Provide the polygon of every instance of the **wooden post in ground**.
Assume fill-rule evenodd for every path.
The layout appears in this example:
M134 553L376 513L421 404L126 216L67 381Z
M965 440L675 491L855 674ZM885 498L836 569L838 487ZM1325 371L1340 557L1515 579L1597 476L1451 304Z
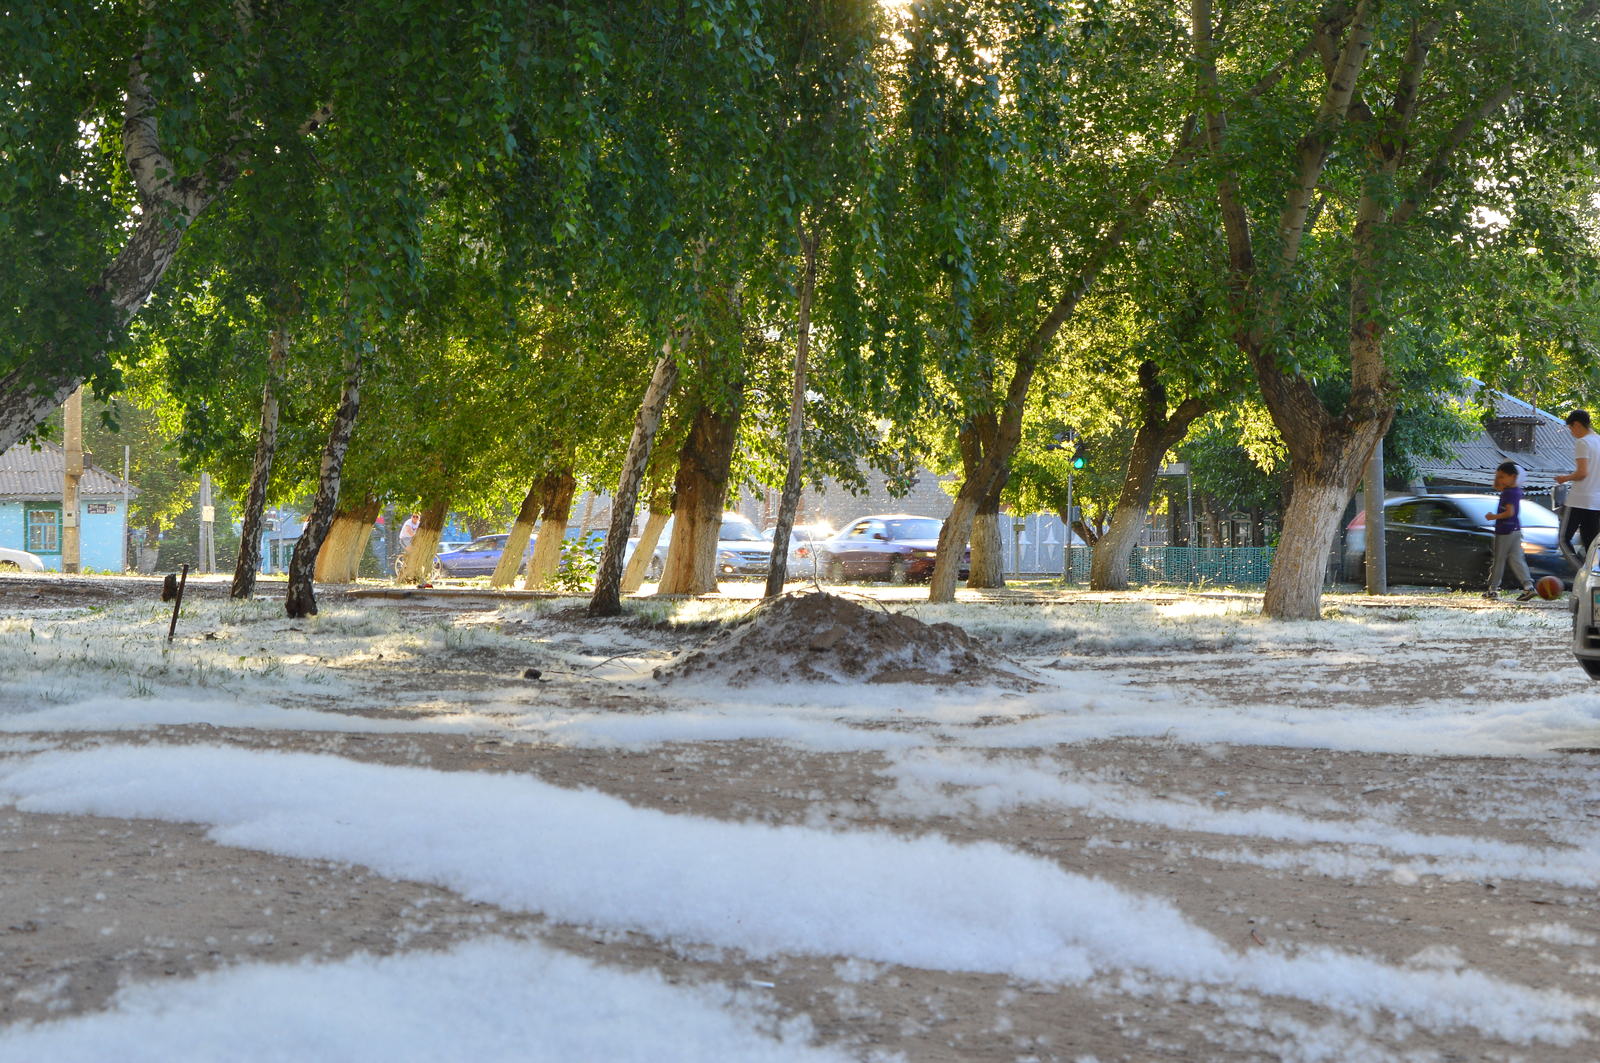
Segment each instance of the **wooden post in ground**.
M64 409L65 462L62 505L62 572L75 574L81 572L81 551L79 485L84 470L82 420L82 389L78 388L67 398Z

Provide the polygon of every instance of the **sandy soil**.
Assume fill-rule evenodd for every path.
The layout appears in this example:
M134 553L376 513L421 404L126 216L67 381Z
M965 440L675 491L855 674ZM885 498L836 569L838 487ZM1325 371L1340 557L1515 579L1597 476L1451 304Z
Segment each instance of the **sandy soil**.
M386 879L359 867L216 846L199 827L152 821L32 814L0 806L0 1025L101 1009L120 985L185 976L230 964L440 947L489 932L530 936L611 965L659 970L673 980L756 985L786 1014L810 1015L819 1040L866 1058L921 1060L1596 1060L1600 1046L1502 1043L1469 1031L1433 1033L1381 1015L1364 1023L1291 999L1117 976L1069 987L805 956L756 962L725 950L560 924L468 901L442 888ZM995 842L1175 903L1188 918L1240 949L1330 947L1411 967L1468 968L1528 986L1600 998L1600 902L1593 888L1513 878L1420 875L1370 846L1311 845L1164 827L1087 810L1034 807L927 814L896 800L884 754L807 752L769 742L674 743L641 750L588 749L481 734L379 735L179 726L134 732L14 735L62 748L109 742L204 742L334 753L349 758L456 771L525 773L562 786L594 788L642 806L732 820L824 824ZM1554 756L1432 757L1124 738L980 753L989 758L1027 758L1156 798L1189 799L1219 808L1311 810L1331 820L1377 815L1398 830L1464 835L1556 848L1591 836L1600 820L1600 739ZM277 699L283 705L368 716L421 717L476 697L606 713L670 712L687 703L681 690L604 682L571 663L572 655L643 669L693 650L710 627L587 621L575 610L511 619L480 601L370 603L400 612L399 627L491 628L492 642L397 652L389 629L369 653L322 657L284 621L263 622L292 676L327 669L355 692L336 703L305 689ZM1377 651L1289 652L1272 668L1251 645L1096 653L1048 644L1006 647L1011 656L1040 671L1065 668L1217 704L1382 709L1482 691L1486 660L1521 659L1536 669L1563 660L1557 632L1528 637L1436 640L1428 669L1397 674ZM0 581L0 610L11 616L137 598L151 590L132 580L90 590L74 582ZM1475 602L1435 598L1341 603L1347 609L1481 609ZM240 657L243 647L191 628L185 645ZM1116 603L1113 597L1047 594L1088 610ZM1013 591L996 602L1023 608L1047 595Z

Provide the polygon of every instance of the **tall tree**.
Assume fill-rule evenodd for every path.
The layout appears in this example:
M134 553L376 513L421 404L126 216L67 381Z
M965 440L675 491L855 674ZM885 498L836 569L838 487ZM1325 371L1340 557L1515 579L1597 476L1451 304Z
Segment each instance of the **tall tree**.
M1392 422L1399 394L1394 367L1407 356L1395 326L1409 310L1402 296L1439 291L1425 266L1434 249L1473 229L1472 207L1483 195L1482 177L1525 166L1528 151L1552 165L1560 154L1537 149L1542 141L1578 146L1591 134L1600 48L1592 4L1469 3L1447 9L1426 3L1360 2L1319 12L1311 19L1320 67L1284 81L1282 90L1247 111L1226 106L1223 70L1253 65L1275 39L1282 12L1251 4L1230 6L1226 32L1219 34L1211 0L1193 0L1191 36L1213 167L1210 178L1227 233L1236 344L1249 360L1292 460L1291 493L1264 605L1266 615L1288 619L1315 618L1336 523L1375 444ZM1341 285L1345 310L1340 322L1319 318L1322 277ZM1317 383L1335 372L1349 382L1346 401L1329 403Z

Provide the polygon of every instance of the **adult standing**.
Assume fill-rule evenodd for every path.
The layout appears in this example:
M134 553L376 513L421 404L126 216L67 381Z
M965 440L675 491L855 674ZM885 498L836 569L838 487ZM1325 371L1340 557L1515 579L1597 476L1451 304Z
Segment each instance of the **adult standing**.
M1556 476L1554 482L1571 484L1566 500L1568 514L1565 535L1577 534L1580 555L1585 556L1600 527L1600 437L1593 431L1589 411L1575 408L1564 419L1574 440L1575 468L1573 472Z

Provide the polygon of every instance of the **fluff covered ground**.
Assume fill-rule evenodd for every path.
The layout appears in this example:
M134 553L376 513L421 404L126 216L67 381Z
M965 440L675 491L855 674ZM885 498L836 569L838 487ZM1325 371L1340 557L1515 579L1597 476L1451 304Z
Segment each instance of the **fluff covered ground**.
M674 1060L1591 1060L1600 1057L1600 695L1565 653L1565 603L1521 608L1450 596L1385 601L1330 596L1327 620L1291 626L1260 621L1251 595L1010 593L933 608L898 589L876 593L890 611L958 628L961 652L1026 668L1031 686L948 683L920 664L914 682L868 682L827 666L817 680L764 662L722 631L754 605L738 598L635 603L624 620L587 621L574 601L337 601L309 620L285 621L278 601L230 603L202 582L166 645L168 613L141 585L0 579L0 1060L422 1059ZM808 663L851 634L795 633ZM717 669L679 664L707 644L722 655Z

